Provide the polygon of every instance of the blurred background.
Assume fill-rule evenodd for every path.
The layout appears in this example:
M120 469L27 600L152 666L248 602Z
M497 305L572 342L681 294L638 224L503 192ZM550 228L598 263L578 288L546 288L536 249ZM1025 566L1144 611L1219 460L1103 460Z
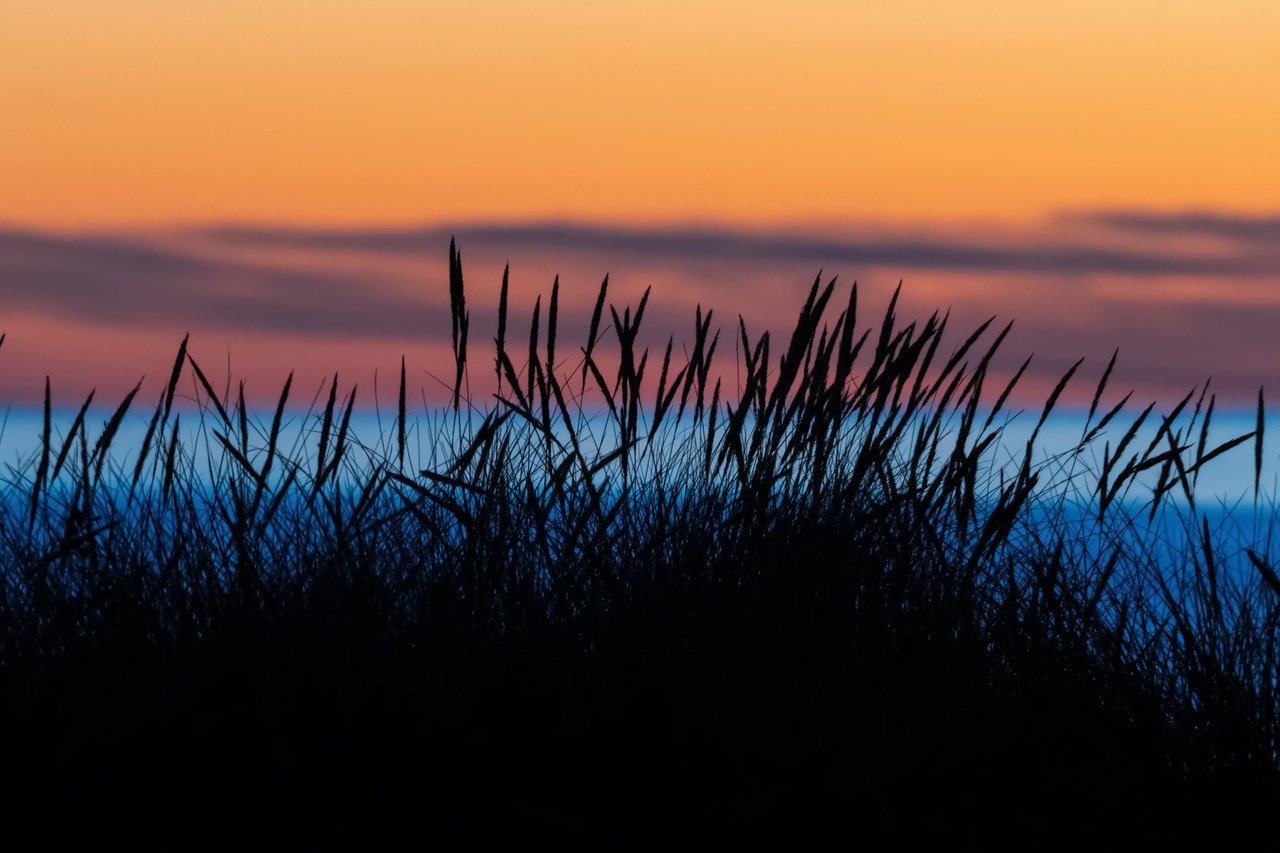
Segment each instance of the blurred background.
M1173 402L1210 376L1222 400L1247 405L1280 368L1274 330L1280 317L1280 111L1275 110L1280 7L1268 2L958 3L736 2L614 4L512 0L420 4L393 0L178 4L149 0L18 0L0 5L0 325L0 401L20 407L40 400L48 373L59 405L74 405L92 386L121 395L145 373L154 397L184 333L212 376L247 378L250 396L272 400L290 368L309 389L337 370L354 382L397 370L403 353L425 397L444 394L431 375L448 373L447 252L452 235L462 248L473 320L472 381L482 390L502 267L510 263L514 322L560 277L565 341L581 335L603 275L618 306L654 288L645 331L652 343L691 335L694 305L710 306L730 337L741 314L752 333L789 324L817 273L860 285L868 325L901 280L904 318L950 309L958 338L991 315L1015 320L1006 361L1037 353L1020 399L1036 400L1078 356L1087 356L1081 397L1119 346L1115 386Z

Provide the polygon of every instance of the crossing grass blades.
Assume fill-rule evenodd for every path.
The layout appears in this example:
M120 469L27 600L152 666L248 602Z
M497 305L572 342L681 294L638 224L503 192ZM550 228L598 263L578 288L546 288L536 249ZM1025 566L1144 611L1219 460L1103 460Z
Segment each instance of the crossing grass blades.
M7 470L0 510L0 716L5 734L3 809L13 832L121 831L180 840L265 828L299 840L410 830L419 838L512 841L540 836L589 843L832 833L841 843L925 835L964 840L1112 830L1220 837L1268 825L1277 799L1279 553L1223 545L1194 499L1198 473L1233 446L1254 443L1256 487L1265 455L1262 395L1256 429L1220 444L1208 438L1216 398L1201 387L1163 415L1150 405L1136 414L1107 387L1115 356L1098 379L1080 444L1066 453L1039 453L1041 430L1082 365L1073 366L1047 398L1028 443L1004 441L1014 384L987 382L1008 328L991 323L952 336L947 315L903 323L893 301L874 327L860 326L857 289L815 279L789 337L718 324L699 306L690 341L643 347L641 330L650 296L616 307L602 283L582 347L559 338L559 283L533 306L526 349L509 322L508 277L501 282L491 397L470 395L469 317L460 254L450 248L453 384L446 405L415 413L403 361L393 423L371 442L351 425L362 398L335 375L305 414L294 405L291 377L268 420L249 410L243 383L219 394L183 341L139 447L119 448L122 425L145 407L139 384L96 430L92 393L65 432L55 429L48 381L39 453ZM1148 522L1168 512L1181 520L1172 546Z

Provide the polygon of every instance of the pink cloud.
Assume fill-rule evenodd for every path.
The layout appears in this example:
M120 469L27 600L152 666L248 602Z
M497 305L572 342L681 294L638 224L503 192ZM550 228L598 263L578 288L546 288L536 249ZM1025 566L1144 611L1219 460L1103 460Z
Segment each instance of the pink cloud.
M489 394L498 288L504 264L511 262L511 348L527 347L527 322L536 294L547 295L557 273L561 282L560 351L572 368L601 279L610 273L610 301L620 308L653 287L643 341L659 348L675 333L677 345L691 336L695 305L713 308L725 333L721 353L732 359L739 313L751 332L785 333L820 266L843 283L860 280L863 327L877 322L897 281L905 280L899 314L903 320L922 319L936 309L951 309L954 341L992 314L1016 321L1002 363L1006 370L1036 352L1021 398L1034 405L1068 365L1083 354L1099 373L1116 346L1122 351L1115 382L1139 389L1139 396L1175 398L1211 374L1221 395L1244 402L1280 370L1280 348L1272 343L1280 309L1280 254L1273 249L1273 220L1094 214L1019 228L936 227L908 230L863 224L856 229L748 231L700 226L625 228L586 224L473 224L444 229L310 231L270 228L60 236L0 231L0 286L6 309L0 324L10 340L0 355L0 392L9 403L38 401L46 373L69 405L92 386L118 396L145 373L162 383L181 335L192 333L191 352L222 382L227 358L257 400L271 399L288 371L297 370L300 394L336 371L370 391L374 370L380 371L391 399L402 353L421 393L443 400L444 390L428 373L447 379L451 371L446 263L449 234L457 233L463 254L472 323L470 369L475 394ZM1087 397L1096 375L1085 372L1072 400Z

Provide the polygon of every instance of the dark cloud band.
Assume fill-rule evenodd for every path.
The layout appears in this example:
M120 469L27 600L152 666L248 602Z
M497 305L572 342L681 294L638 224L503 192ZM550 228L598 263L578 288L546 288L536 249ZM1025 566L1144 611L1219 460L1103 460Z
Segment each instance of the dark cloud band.
M753 333L789 322L818 268L868 282L868 308L905 277L903 309L915 313L953 306L958 326L996 314L1018 321L1008 349L1040 353L1033 371L1054 372L1057 360L1107 354L1120 344L1134 385L1186 385L1214 374L1221 388L1243 399L1280 372L1273 331L1280 316L1280 251L1275 238L1280 218L1101 211L1015 235L958 229L942 232L867 229L863 238L707 227L624 227L585 223L473 223L450 227L383 229L210 228L179 233L56 235L0 229L0 332L18 333L6 318L15 314L73 321L107 354L137 328L178 336L188 331L213 344L230 334L314 342L317 354L333 343L403 343L406 348L449 340L445 261L449 238L456 236L468 261L468 289L476 347L490 335L502 261L513 259L512 322L518 328L532 307L531 280L545 291L554 272L567 274L560 319L564 341L583 331L600 274L611 269L618 285L610 294L621 305L651 282L657 287L645 324L650 344L689 332L694 301L717 309L717 322L731 332L741 311ZM1220 238L1209 248L1187 236Z
M1179 251L1125 250L1073 242L1039 240L1031 245L985 245L980 235L964 240L925 236L855 238L811 237L779 232L752 232L701 227L671 228L620 227L570 223L531 223L527 224L464 224L454 228L313 230L248 227L221 228L207 232L218 239L238 245L411 254L438 253L439 242L455 235L466 246L511 250L532 249L549 252L593 252L620 259L638 258L671 262L730 259L742 262L808 263L814 266L862 267L990 273L1073 274L1097 273L1147 277L1174 275L1252 277L1280 274L1280 264L1264 265L1232 253L1210 255Z

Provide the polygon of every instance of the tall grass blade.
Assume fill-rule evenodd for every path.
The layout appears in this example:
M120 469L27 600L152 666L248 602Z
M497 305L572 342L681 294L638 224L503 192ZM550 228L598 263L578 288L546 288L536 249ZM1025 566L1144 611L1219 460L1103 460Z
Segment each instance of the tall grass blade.
M56 481L62 469L76 436L83 431L86 414L95 396L96 389L90 391L84 402L78 411L67 434L54 466L53 471L48 481Z
M1269 589L1278 596L1280 596L1280 577L1272 567L1264 561L1251 549L1247 549L1246 552L1249 559Z
M1263 388L1259 388L1258 397L1255 436L1255 498L1259 495L1262 472L1265 422L1265 409Z
M1091 423L1094 416L1098 409L1099 404L1116 363L1118 356L1118 347L1113 352L1113 353L1100 379L1092 399L1086 421L1086 427Z
M397 414L397 437L398 463L403 468L406 445L406 365L404 356L402 356L401 362Z
M37 517L41 493L47 484L51 452L52 431L51 420L51 379L46 375L43 404L43 421L41 439L41 454L33 484L30 504L29 529L33 527Z
M503 378L504 361L507 357L505 348L507 323L509 283L509 264L504 266L499 299L497 334L495 340L496 353L495 360L495 369L498 393L501 394Z
M141 379L127 395L108 420L94 447L93 456L96 462L95 480L100 477L107 453L134 399L141 388L142 382Z
M213 405L218 413L220 419L225 427L230 429L232 423L224 405L212 387L206 376L193 357L188 352L188 360L198 381L205 392L207 398Z
M164 413L163 417L166 422L171 411L177 385L180 379L182 368L186 360L188 343L191 334L187 332L180 344L177 356L175 360L165 392L163 409Z

